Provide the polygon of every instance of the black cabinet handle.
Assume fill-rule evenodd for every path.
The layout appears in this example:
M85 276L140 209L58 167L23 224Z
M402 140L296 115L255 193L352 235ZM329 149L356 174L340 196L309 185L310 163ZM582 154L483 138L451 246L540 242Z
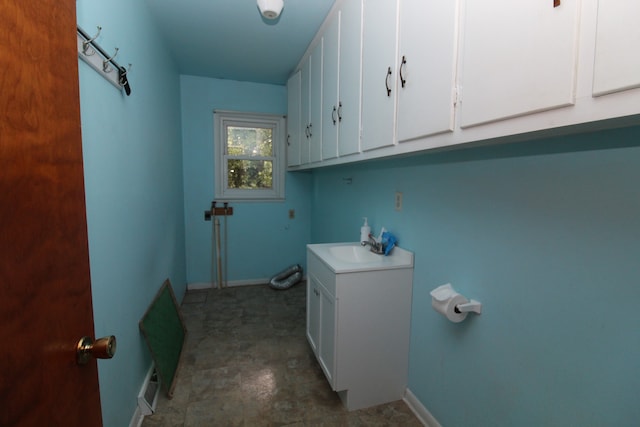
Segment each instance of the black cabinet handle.
M332 117L332 121L335 126L337 122L337 117L336 119L337 114L337 110L336 106L333 106Z
M340 100L338 110L337 109L338 116L338 121L341 122L342 118L342 104Z
M405 56L402 57L401 65L399 71L400 78L401 82L401 87L404 88L406 83L406 79L403 76L403 69L407 62Z
M385 81L386 88L387 92L387 96L390 97L391 93L391 89L389 85L389 80L392 74L392 70L391 67L389 67L387 73Z

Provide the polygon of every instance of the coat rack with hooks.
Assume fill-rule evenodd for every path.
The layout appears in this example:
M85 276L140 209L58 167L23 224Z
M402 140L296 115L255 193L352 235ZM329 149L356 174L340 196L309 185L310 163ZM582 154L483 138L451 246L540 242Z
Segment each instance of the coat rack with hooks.
M131 63L127 69L119 64L114 60L120 50L116 47L113 54L109 54L95 41L100 34L102 28L98 25L97 32L93 37L89 35L79 26L77 28L77 38L78 56L94 69L113 85L120 90L124 89L126 94L130 96L131 90L128 80L127 75L131 67Z

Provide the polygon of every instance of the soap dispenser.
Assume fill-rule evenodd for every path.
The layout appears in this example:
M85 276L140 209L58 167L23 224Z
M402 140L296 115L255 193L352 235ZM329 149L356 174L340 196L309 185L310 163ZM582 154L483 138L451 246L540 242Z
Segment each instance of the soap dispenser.
M370 227L368 223L367 217L363 217L364 221L364 223L362 227L361 228L361 235L360 242L368 242L369 240L369 236L371 231Z

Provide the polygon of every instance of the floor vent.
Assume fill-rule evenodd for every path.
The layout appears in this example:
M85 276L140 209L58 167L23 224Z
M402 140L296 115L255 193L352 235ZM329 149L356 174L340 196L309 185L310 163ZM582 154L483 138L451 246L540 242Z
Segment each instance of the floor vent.
M155 412L156 405L160 387L159 379L154 366L152 366L146 377L141 390L138 396L138 405L143 416L150 415Z

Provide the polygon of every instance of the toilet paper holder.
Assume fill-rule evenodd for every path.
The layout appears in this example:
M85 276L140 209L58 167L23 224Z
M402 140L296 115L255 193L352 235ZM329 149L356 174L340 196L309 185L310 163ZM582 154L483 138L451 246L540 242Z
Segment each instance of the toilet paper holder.
M454 311L457 313L461 313L474 312L478 314L481 314L482 308L482 304L478 301L472 299L467 303L459 304L455 306Z
M446 317L449 320L455 323L461 322L466 318L468 313L472 312L480 315L482 311L482 305L478 300L468 299L454 290L450 283L446 284L438 287L431 292L432 300L432 306L434 310Z

